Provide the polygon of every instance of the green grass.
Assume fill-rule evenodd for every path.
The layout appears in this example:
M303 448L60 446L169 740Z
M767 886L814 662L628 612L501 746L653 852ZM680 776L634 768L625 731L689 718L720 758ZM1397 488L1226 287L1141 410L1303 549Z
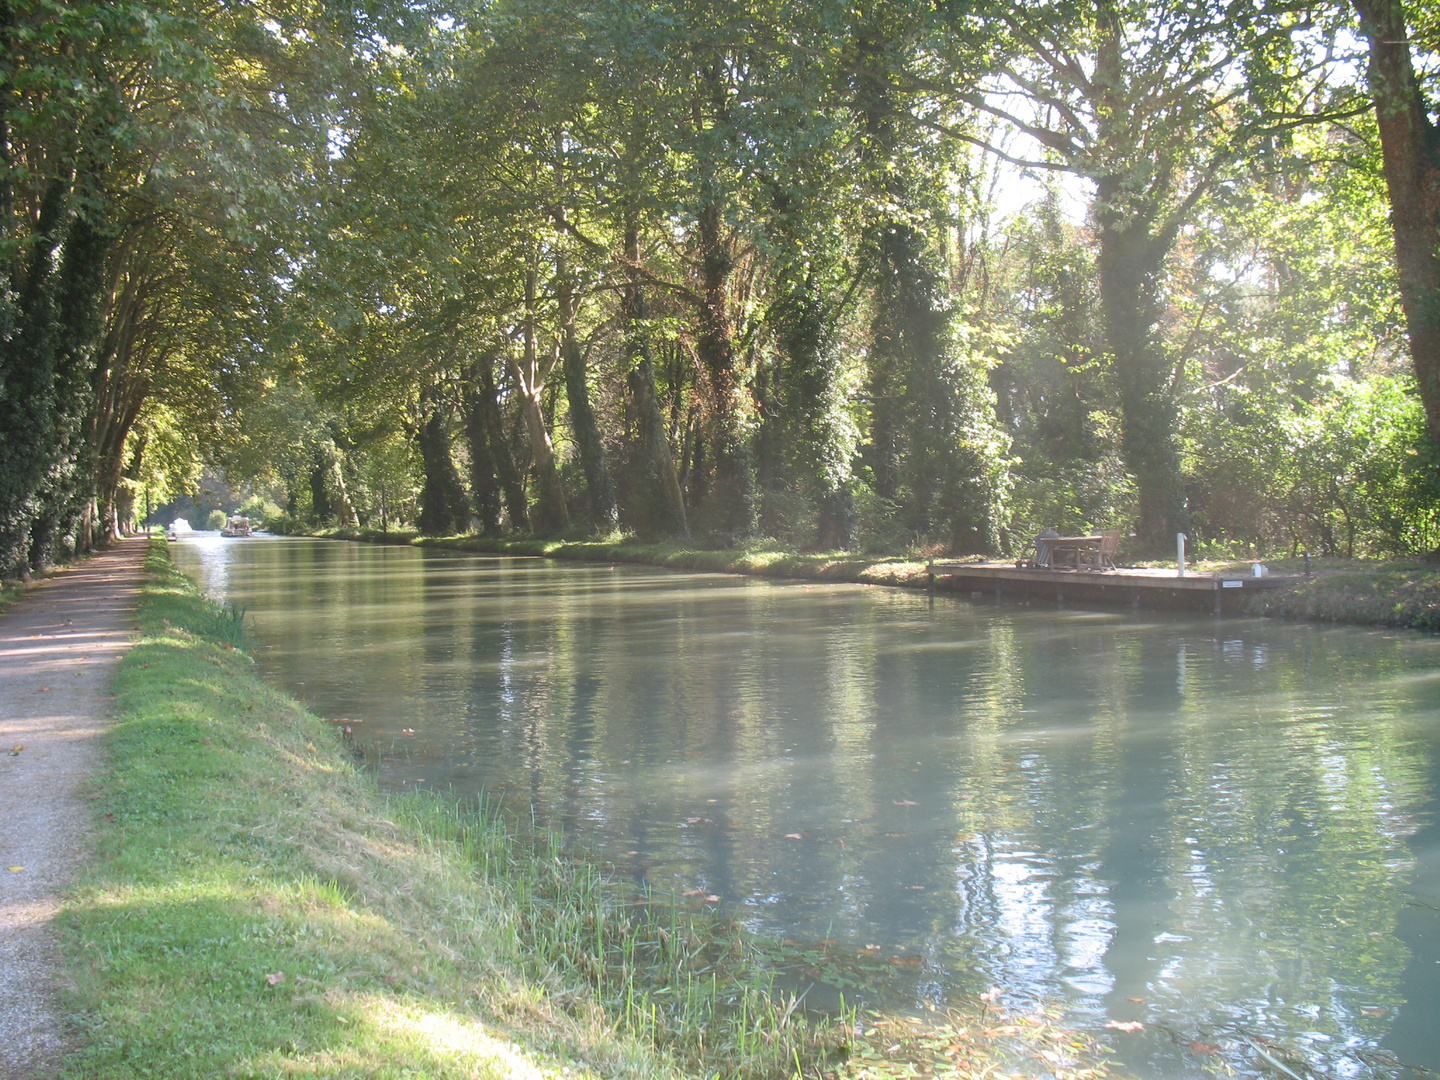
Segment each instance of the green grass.
M472 536L418 538L414 542L421 546L569 560L625 562L707 572L740 573L774 577L917 587L926 585L926 560L917 558L893 558L871 559L844 552L803 554L781 550L763 544L725 549L705 549L680 541L647 544L631 541L506 540Z
M1281 617L1432 631L1440 630L1440 568L1413 559L1355 569L1316 566L1314 578L1290 588L1259 593L1251 602L1252 612Z
M985 1037L994 1009L977 1003L977 1020L942 1016L910 1020L905 1060L891 1058L893 1016L809 1016L779 987L809 977L850 988L883 984L883 967L828 943L803 947L755 939L698 900L643 896L610 882L596 866L565 854L558 836L508 826L485 810L437 795L387 797L355 763L334 730L252 675L241 613L206 601L171 564L163 542L150 550L138 642L121 664L108 772L96 783L97 857L62 913L79 1047L64 1071L73 1080L143 1076L186 1077L850 1077L910 1076L916 1053L938 1067L964 1041L964 1076L993 1072L1002 1056L1034 1060L1037 1039L1080 1069L1074 1037L1044 1024L1025 1028L1023 1045Z
M0 612L4 611L14 603L25 593L26 583L11 579L0 579Z

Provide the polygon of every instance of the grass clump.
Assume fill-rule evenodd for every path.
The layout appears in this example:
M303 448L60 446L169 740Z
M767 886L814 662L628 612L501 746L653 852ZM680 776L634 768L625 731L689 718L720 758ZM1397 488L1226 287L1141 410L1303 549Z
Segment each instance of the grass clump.
M24 594L26 587L26 583L16 579L0 579L0 612L4 611Z

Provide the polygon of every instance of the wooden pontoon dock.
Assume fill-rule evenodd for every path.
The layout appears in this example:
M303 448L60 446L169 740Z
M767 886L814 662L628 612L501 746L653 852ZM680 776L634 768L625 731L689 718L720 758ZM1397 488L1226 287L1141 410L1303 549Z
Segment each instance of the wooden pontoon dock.
M1022 567L1011 563L981 562L956 563L932 561L927 568L932 588L937 579L948 579L947 589L975 594L992 593L995 599L1046 599L1063 606L1066 602L1165 607L1209 607L1216 615L1241 609L1241 598L1257 590L1282 588L1303 580L1303 576L1268 574L1264 577L1191 571L1180 577L1176 568L1059 569Z

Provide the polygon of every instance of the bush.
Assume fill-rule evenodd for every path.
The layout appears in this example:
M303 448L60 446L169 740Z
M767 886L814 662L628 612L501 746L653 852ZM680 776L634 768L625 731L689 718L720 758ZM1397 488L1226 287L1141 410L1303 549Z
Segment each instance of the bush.
M222 510L217 509L210 512L205 519L204 528L210 530L221 530L226 526L228 518L227 514Z

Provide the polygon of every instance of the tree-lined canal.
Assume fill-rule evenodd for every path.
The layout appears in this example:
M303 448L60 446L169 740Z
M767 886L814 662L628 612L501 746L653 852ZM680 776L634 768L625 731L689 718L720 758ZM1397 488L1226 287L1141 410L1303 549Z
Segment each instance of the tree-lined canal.
M1011 1004L1060 1003L1082 1025L1145 1023L1145 1031L1105 1031L1131 1068L1147 1077L1196 1075L1215 1062L1207 1047L1222 1030L1276 1038L1342 1075L1362 1071L1373 1048L1440 1070L1440 640L1420 635L1251 621L991 606L879 588L811 584L307 540L228 541L200 536L175 546L177 561L209 591L247 608L268 674L324 716L356 718L358 738L379 757L382 783L484 791L567 831L606 860L662 889L721 899L759 933L870 950L915 976L922 997L994 988Z

